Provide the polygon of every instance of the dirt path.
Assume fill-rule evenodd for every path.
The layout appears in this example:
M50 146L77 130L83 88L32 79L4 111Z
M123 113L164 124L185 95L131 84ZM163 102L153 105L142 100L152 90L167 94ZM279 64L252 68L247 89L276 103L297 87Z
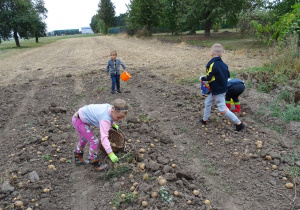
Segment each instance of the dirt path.
M198 87L178 84L178 82L188 80L204 74L204 67L209 59L209 50L180 44L169 44L151 40L143 40L123 37L101 36L87 38L67 39L39 48L29 50L24 53L1 59L0 65L1 93L0 131L3 135L0 144L0 151L3 157L0 162L1 178L0 209L10 208L16 200L21 200L24 206L36 209L111 209L115 206L119 209L143 209L141 205L142 201L147 201L149 205L145 209L204 209L236 210L261 209L284 210L300 208L298 184L297 170L299 147L294 145L295 140L290 136L280 135L256 123L252 116L259 102L257 93L251 89L247 89L240 101L247 116L238 116L250 126L242 133L234 133L234 126L214 109L210 118L210 124L205 128L198 123L203 113L205 96L201 95ZM117 97L127 100L130 106L130 113L119 125L135 150L146 149L144 156L137 155L136 161L146 163L146 170L140 170L134 161L126 164L132 170L121 177L104 180L103 175L92 171L90 166L74 167L73 162L73 150L77 142L77 135L71 125L71 116L83 105L93 103L110 103ZM104 72L111 48L116 49L119 57L127 67L132 76L129 81L121 83L123 94L110 95L110 79ZM246 51L226 52L223 60L234 70L263 64L263 57ZM151 198L150 192L162 190L155 179L162 175L167 181L165 197ZM128 197L133 195L129 188L138 183L136 190L138 198L132 200ZM292 180L297 188L287 190L284 185ZM33 170L39 175L39 181L31 180ZM255 144L258 140L263 142L263 148L259 151ZM57 170L48 169L50 159ZM150 177L143 182L143 176L146 172ZM179 197L172 196L174 191L179 191ZM272 160L268 161L265 155L272 155ZM198 197L193 194L194 190L200 191ZM121 199L120 194L125 194L127 199ZM42 191L46 188L50 189L49 194ZM211 204L205 204L204 200L210 200ZM5 184L7 180L11 180L10 185ZM12 180L13 175L17 176L17 180ZM134 178L128 178L130 172ZM167 196L170 202L163 200ZM192 204L186 204L189 199ZM154 148L149 145L154 143ZM174 163L176 167L170 167Z

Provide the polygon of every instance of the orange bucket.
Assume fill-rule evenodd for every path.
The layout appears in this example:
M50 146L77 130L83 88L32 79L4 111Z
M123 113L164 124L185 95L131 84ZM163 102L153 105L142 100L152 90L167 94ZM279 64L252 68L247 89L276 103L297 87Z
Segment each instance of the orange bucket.
M131 76L129 73L130 72L124 71L120 76L121 79L125 82L132 77Z

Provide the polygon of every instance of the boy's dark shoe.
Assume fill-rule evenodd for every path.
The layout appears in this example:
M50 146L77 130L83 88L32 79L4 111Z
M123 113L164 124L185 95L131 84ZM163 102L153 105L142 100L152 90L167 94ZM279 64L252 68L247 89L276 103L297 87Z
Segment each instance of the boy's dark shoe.
M111 94L115 94L115 91L111 91Z
M123 93L119 90L117 90L118 93Z
M207 121L204 121L202 118L200 121L203 125L207 125Z
M241 124L237 125L236 126L236 131L240 132L241 131L245 128L246 128L246 127L245 123L241 122Z

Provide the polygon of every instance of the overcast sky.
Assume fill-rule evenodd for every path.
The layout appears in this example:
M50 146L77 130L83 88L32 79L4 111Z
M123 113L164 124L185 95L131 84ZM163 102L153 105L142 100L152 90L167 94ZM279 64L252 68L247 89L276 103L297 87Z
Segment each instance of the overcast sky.
M91 18L95 15L98 9L98 4L101 0L44 0L46 7L48 11L46 22L47 26L47 31L59 30L68 29L79 29L81 32L81 27L89 27L90 21L91 23ZM129 4L130 0L111 0L115 7L115 11L117 16L120 14L125 13L127 10L126 4Z

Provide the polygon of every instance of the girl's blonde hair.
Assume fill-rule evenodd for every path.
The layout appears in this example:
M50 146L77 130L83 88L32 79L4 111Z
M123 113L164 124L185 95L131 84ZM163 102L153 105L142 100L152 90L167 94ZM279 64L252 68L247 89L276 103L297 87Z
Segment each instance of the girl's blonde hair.
M220 57L224 51L224 47L220 44L217 43L215 44L211 47L211 53L215 56Z
M125 100L121 99L115 99L113 102L113 109L118 112L124 112L126 115L128 111L128 106Z

